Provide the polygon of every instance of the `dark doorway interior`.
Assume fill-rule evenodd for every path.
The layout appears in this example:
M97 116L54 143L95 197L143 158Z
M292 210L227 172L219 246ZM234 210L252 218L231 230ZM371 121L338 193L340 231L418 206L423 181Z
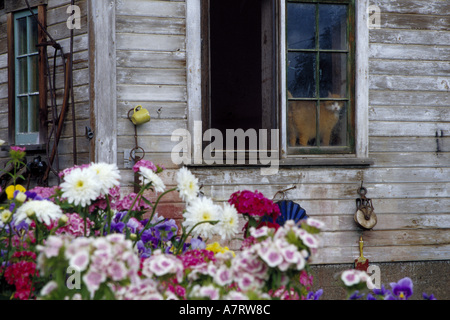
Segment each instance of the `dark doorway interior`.
M221 130L225 134L225 129L262 129L262 89L261 62L262 58L261 39L261 0L210 0L210 31L210 116L210 127Z

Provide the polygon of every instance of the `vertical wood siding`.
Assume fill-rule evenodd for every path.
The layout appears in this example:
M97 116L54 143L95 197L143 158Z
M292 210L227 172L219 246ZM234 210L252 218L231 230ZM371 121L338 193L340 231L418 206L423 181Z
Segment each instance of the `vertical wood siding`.
M152 1L133 0L131 1L116 1L117 74L118 144L118 163L120 167L124 167L124 151L131 149L135 146L134 137L134 125L127 119L128 110L140 105L149 110L151 117L151 121L137 127L138 137L138 144L146 151L146 158L158 163L164 163L168 169L174 168L170 160L170 152L175 143L170 140L173 131L179 128L186 128L186 92L185 3L180 1ZM125 152L127 159L129 154Z

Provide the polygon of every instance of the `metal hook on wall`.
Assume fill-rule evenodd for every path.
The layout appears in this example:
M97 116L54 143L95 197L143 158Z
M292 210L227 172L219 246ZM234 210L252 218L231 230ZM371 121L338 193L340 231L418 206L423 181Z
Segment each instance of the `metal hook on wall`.
M363 185L363 181L361 181L361 185L357 192L361 198L356 199L356 212L354 216L354 219L358 226L366 230L370 230L377 224L377 219L371 199L366 198L367 190Z
M279 193L281 193L283 194L283 199L281 200L285 200L286 198L286 192L290 190L296 189L296 186L291 187L286 189L280 190L276 192L273 198L274 201L276 197Z

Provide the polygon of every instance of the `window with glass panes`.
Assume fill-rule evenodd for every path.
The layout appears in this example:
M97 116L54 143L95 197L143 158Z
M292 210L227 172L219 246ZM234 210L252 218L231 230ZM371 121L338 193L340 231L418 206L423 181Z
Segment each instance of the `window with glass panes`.
M286 93L287 100L286 121L286 127L288 154L302 154L353 153L355 144L354 108L354 53L355 49L354 36L354 0L316 1L293 0L286 2Z
M15 145L28 144L34 144L38 142L40 121L39 118L39 53L37 45L38 43L38 25L30 10L25 10L14 14L14 67L15 73L14 77L15 95L15 117L14 121L15 127ZM33 12L37 15L37 9Z

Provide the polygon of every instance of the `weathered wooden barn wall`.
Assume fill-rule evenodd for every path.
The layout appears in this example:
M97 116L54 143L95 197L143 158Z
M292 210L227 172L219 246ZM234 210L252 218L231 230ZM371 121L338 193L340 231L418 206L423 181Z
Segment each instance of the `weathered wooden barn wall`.
M218 202L226 201L233 192L245 189L262 191L270 199L279 190L295 185L297 188L286 193L290 199L297 201L307 210L308 214L325 222L326 226L322 239L324 247L315 261L319 264L351 263L359 255L358 246L359 235L363 235L365 243L365 256L374 262L436 260L450 260L450 137L450 77L450 9L448 1L409 0L401 1L370 1L380 9L380 29L370 29L370 66L369 155L375 163L369 167L282 167L277 175L262 177L258 168L224 168L217 167L191 168L204 186L204 192ZM124 151L134 147L134 127L126 117L128 110L140 104L149 109L152 116L151 122L138 127L138 144L146 150L145 158L167 166L163 178L168 187L173 186L176 169L170 159L170 152L175 144L170 138L173 130L187 127L186 92L185 3L181 1L117 1L116 33L117 41L117 79L119 131L118 138L118 160L120 167L124 168ZM379 222L372 231L363 231L354 224L353 215L356 209L355 200L362 181L372 199ZM159 213L180 219L182 206L175 195L168 195ZM132 172L127 168L121 172L131 192Z
M176 166L172 163L170 153L176 142L171 141L172 132L179 128L187 128L186 71L186 47L185 42L186 18L185 5L184 1L151 1L133 0L129 1L117 0L116 7L117 84L118 153L117 157L119 166L122 170L122 188L123 193L132 192L133 173L129 168L130 151L135 147L134 126L127 117L130 110L139 105L149 110L151 117L151 121L137 127L138 144L145 152L145 158L155 163L164 165L167 170L164 175L166 184L169 188L174 183L172 179ZM164 197L160 206L159 214L173 217L181 218L182 203L173 193ZM142 157L142 151L135 155Z
M73 47L74 51L73 72L74 95L76 114L75 120L76 124L76 136L78 163L89 163L89 142L85 137L85 127L89 126L90 112L89 89L89 71L87 5L87 0L77 0L76 3L81 9L80 29L74 29ZM47 30L54 40L61 45L65 54L70 53L70 30L67 26L67 21L71 14L67 13L67 9L71 2L67 0L48 0L46 8ZM6 18L6 14L0 10L0 138L7 141L8 127L7 65ZM73 148L72 111L70 106L67 112L59 146L59 167L63 169L73 165ZM63 100L64 74L61 57L58 56L56 62L56 94L58 113L60 112ZM53 65L54 47L48 46L48 53L51 73L53 71ZM40 154L46 162L45 151L38 152L34 151L27 152L28 161L31 161L33 156ZM48 117L51 121L51 104L50 97L48 97ZM0 161L6 161L7 152L3 150L0 154ZM56 183L55 175L51 174L49 184L52 185ZM49 144L53 148L53 140ZM49 133L52 128L49 124Z
M7 50L8 52L7 43L7 16L1 11L5 11L0 9L0 139L7 141L8 133L8 87L7 83L8 75L8 61ZM7 151L0 151L0 160L7 157Z
M87 19L87 0L78 0L74 3L81 8L81 29L74 29L73 48L73 79L74 87L76 142L77 160L79 164L88 163L90 159L89 154L89 142L86 138L85 133L85 128L90 125L89 75L89 60L88 31L89 25ZM69 53L70 49L70 31L67 27L67 19L71 16L67 12L67 8L71 3L71 1L53 0L55 1L49 1L47 14L48 30L51 36L60 43L63 48L65 53ZM59 165L61 169L73 166L73 140L74 135L72 127L73 123L71 105L67 112L61 139L58 149L60 158ZM63 89L64 77L62 67L58 69L59 73L56 79L57 87L57 104L60 110L63 98ZM61 65L61 58L56 62ZM54 51L49 49L49 53Z
M450 182L450 127L449 116L450 29L449 2L444 0L416 0L374 1L369 4L377 5L381 13L381 29L369 29L370 45L369 155L375 163L369 167L314 167L300 166L282 167L277 175L262 177L258 168L224 168L216 167L192 168L202 184L205 194L218 202L226 201L233 192L244 189L259 190L271 199L278 190L295 185L297 188L286 193L289 198L297 201L307 210L308 214L325 222L327 226L322 237L323 247L314 263L320 264L351 263L358 255L358 237L363 234L365 242L365 256L374 262L444 260L450 259L450 197L448 193ZM128 0L116 0L116 20L117 140L117 162L122 171L123 193L132 191L133 174L129 166L127 152L135 147L134 127L127 117L128 111L139 104L150 110L152 121L137 127L138 143L146 152L145 159L164 165L167 169L162 175L167 187L173 186L177 167L171 162L170 153L177 142L171 141L172 131L188 127L186 51L186 5L184 1ZM75 30L75 59L74 69L77 116L77 136L80 164L89 162L89 143L84 137L85 127L90 124L89 79L88 24L86 18L87 0L76 1L82 10L82 30ZM362 180L368 191L368 197L372 198L379 222L372 231L362 231L354 224L355 200ZM4 32L6 17L0 13L0 134L0 139L7 134L7 86L5 82L7 63ZM50 32L68 50L68 33L65 10L70 1L49 0L47 18ZM60 147L61 155L61 167L70 166L72 158L71 112L69 112ZM183 206L175 193L165 197L159 213L179 219ZM61 69L58 84L62 84Z

